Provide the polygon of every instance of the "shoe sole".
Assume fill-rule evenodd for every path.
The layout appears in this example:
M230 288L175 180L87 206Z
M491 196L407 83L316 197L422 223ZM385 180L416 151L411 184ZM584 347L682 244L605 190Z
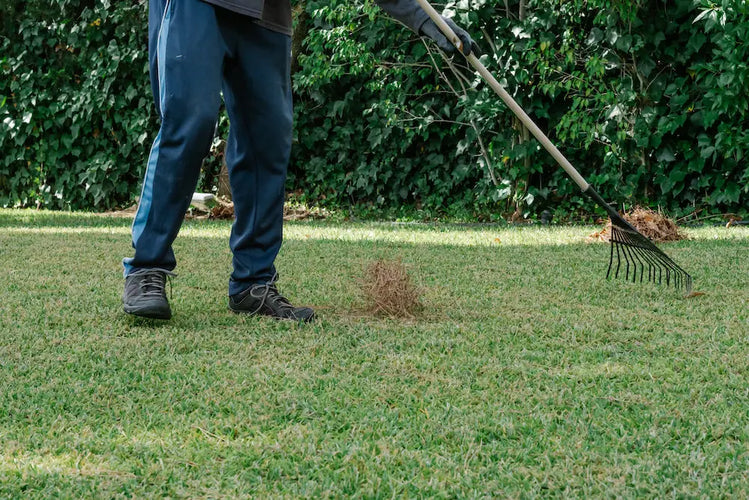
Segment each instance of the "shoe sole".
M135 316L151 319L167 320L171 319L171 311L140 306L133 306L123 305L123 309L125 313Z

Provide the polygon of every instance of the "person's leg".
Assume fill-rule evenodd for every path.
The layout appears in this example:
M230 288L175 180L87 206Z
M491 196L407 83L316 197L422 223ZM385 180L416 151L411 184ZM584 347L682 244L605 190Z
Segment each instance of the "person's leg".
M166 275L176 267L172 244L179 230L197 182L202 162L209 149L219 108L224 56L227 50L217 21L214 7L199 0L151 0L149 6L149 56L154 96L161 120L161 127L150 152L138 207L132 229L134 256L123 260L126 281L123 299L125 312L148 317L169 318L171 314L163 287Z
M227 62L224 84L224 97L230 120L230 132L227 144L226 157L235 210L235 218L230 241L233 257L233 270L229 286L229 295L235 295L245 290L252 284L271 282L275 275L274 261L282 244L284 190L292 137L292 106L289 69L290 59L290 37L261 27L251 21L234 27L237 44L235 58Z
M220 103L220 92L223 61L226 50L216 18L214 7L199 0L151 0L149 50L152 63L151 73L156 75L154 93L161 118L161 126L150 153L138 208L132 230L134 257L124 259L125 276L137 269L150 268L174 269L176 262L171 246L178 232L199 176L202 161L209 151Z
M230 26L235 48L235 57L228 61L225 71L224 96L231 124L226 153L235 211L235 218L230 243L233 254L233 271L229 285L229 308L236 313L261 314L280 319L299 321L312 321L316 315L312 309L304 307L294 307L275 287L276 273L274 263L282 242L284 190L292 136L292 109L289 68L290 60L290 37L266 29L238 18Z

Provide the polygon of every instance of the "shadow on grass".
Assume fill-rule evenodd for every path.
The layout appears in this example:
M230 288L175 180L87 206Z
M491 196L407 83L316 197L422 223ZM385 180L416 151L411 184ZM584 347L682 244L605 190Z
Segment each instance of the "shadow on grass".
M341 274L350 277L359 273L366 263L378 259L402 259L437 286L454 278L474 280L489 277L521 285L527 280L550 280L546 288L554 289L553 283L579 283L604 280L609 260L609 244L585 242L580 227L543 227L471 226L452 224L336 223L315 221L286 223L285 242L278 260L281 276L291 278L298 290L317 296L311 290L324 290L329 282L335 283ZM121 259L132 254L127 233L132 219L88 214L23 210L0 210L0 226L10 244L0 249L6 272L5 281L19 290L29 285L16 281L29 272L46 276L47 282L103 279L107 282L105 293L121 292ZM221 295L230 274L231 255L227 245L231 221L187 221L175 243L180 286ZM685 267L702 286L717 283L710 276L717 267L725 267L719 274L746 275L741 259L719 260L722 253L714 250L725 248L738 257L741 245L731 241L699 239L662 246L674 259ZM150 323L133 323L133 326L161 326L161 321ZM116 227L116 234L104 234Z
M17 227L21 228L38 227L129 227L132 223L132 217L115 217L94 213L38 211L25 209L26 210L0 210L0 227Z
M594 232L594 226L568 225L527 225L451 223L351 222L332 222L321 220L285 221L285 241L297 240L354 242L379 241L390 243L424 244L430 246L484 246L498 248L502 246L537 246L590 245L583 235ZM34 233L37 228L40 233L50 234L71 232L78 233L80 229L117 229L117 234L129 229L133 222L132 217L114 216L103 214L0 209L0 228L27 233ZM223 220L189 219L184 222L178 241L186 237L207 238L228 238L231 221ZM691 242L673 242L666 245L677 247ZM189 232L210 229L211 231L199 235ZM506 236L501 240L496 236L501 233Z
M426 305L438 311L471 296L499 297L503 293L516 295L517 302L534 301L533 295L588 301L585 294L616 293L623 287L605 281L609 257L608 245L583 243L521 245L492 244L492 238L481 244L455 244L450 237L414 242L373 238L363 239L306 238L297 230L283 245L277 263L281 277L280 286L295 302L329 311L332 318L350 315L359 288L357 284L368 264L376 260L402 260L419 285L435 298ZM121 311L122 276L121 259L132 254L129 238L123 234L105 234L95 228L91 231L59 232L18 232L4 238L13 244L0 245L0 255L4 263L0 276L5 285L6 306L11 314L23 307L48 317L45 304L56 300L75 308L86 323L99 316L121 324L117 318ZM194 320L231 324L238 320L225 314L226 288L231 270L231 253L228 247L228 224L223 222L224 231L196 237L188 232L179 236L174 244L178 265L172 304L178 317L169 322L128 317L126 325L133 328L191 328ZM741 250L715 251L731 243L702 240L674 249L673 254L694 276L701 291L710 291L720 285L719 275L742 276L742 261L730 257ZM626 287L628 294L677 296L673 290L646 284ZM491 300L477 300L476 304L465 307L491 307ZM740 292L743 280L734 278L731 288ZM77 217L66 217L68 223L77 221ZM713 270L724 267L720 274ZM53 216L52 224L60 220Z

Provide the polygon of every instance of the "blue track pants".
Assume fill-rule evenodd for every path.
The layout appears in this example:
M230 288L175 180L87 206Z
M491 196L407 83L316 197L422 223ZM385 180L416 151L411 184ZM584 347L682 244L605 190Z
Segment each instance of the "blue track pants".
M197 0L149 0L149 55L151 80L155 101L161 120L161 126L150 153L138 208L132 230L134 257L124 259L125 275L142 268L175 269L176 261L172 248L198 180L202 161L208 153L213 137L222 91L230 122L226 158L234 203L235 219L230 238L230 246L233 253L233 271L229 285L229 295L239 293L252 284L269 282L275 275L274 262L282 243L284 189L292 136L292 108L289 76L290 37L258 26L249 18Z

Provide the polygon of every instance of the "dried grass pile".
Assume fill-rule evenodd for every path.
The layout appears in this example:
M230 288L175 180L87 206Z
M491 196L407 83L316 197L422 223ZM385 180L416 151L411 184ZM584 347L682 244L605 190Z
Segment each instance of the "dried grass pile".
M658 212L648 209L640 207L636 208L624 214L623 218L642 234L656 243L682 240L688 238L679 228L675 221ZM610 242L610 232L611 222L609 218L606 227L602 230L588 236L588 240Z
M211 209L210 216L211 219L234 219L234 206L233 202L229 202L219 201L219 203Z
M372 314L399 318L412 318L421 307L419 300L419 291L412 282L405 265L399 261L376 260L368 265L363 278L360 283L363 294L369 305L368 311Z
M312 219L324 219L329 215L326 210L317 208L313 209L309 209L305 207L294 207L284 206L284 220L289 221L296 221ZM219 199L218 204L211 209L210 216L211 219L234 219L234 206L233 202L226 202Z

